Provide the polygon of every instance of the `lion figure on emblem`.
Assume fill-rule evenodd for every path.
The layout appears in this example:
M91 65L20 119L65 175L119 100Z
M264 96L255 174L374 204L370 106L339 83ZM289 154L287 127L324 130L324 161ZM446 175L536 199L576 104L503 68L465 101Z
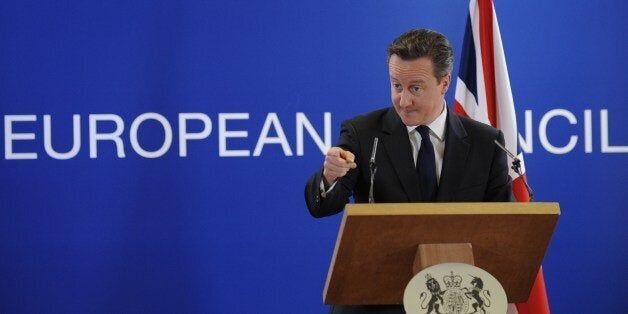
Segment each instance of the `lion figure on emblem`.
M420 296L421 304L421 308L429 310L425 314L430 314L434 309L436 314L443 314L439 311L439 307L443 304L443 300L442 295L445 292L441 290L440 285L437 280L433 278L430 274L426 274L426 284L427 288L431 295L431 297L427 306L425 306L425 302L427 298L427 294L425 292L421 292Z

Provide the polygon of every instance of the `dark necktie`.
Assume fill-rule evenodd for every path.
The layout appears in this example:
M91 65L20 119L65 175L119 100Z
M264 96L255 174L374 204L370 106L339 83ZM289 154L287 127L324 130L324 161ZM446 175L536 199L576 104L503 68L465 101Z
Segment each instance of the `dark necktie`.
M436 188L437 190L436 171L434 149L429 135L430 129L426 126L422 125L416 128L422 138L417 160L417 167L416 167L419 177L420 188L423 201L428 202L434 202L436 199Z

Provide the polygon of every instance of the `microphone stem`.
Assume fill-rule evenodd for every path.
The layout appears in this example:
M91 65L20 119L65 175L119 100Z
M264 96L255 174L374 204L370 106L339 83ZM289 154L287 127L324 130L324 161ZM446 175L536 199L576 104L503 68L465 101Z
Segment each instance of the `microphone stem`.
M531 188L528 184L526 179L523 175L521 169L521 161L512 153L508 150L500 143L496 140L494 140L494 143L510 156L513 159L511 169L513 169L521 178L526 188L529 195L530 201L530 202L534 202L534 198L533 193Z
M373 146L369 163L370 173L370 182L369 193L368 202L371 204L375 203L374 202L374 195L373 191L374 185L374 178L377 168L375 161L376 152L377 152L378 139L376 136L374 139Z
M370 163L370 178L369 197L369 203L372 204L374 203L373 186L374 188L374 178L377 168L375 164L376 163Z

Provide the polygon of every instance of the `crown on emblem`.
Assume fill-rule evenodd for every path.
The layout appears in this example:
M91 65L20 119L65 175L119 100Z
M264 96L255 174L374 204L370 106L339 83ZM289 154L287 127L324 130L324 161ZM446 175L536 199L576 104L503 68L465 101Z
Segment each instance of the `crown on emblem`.
M454 275L454 271L451 271L451 275L447 276L447 275L443 277L443 281L445 284L447 288L458 288L461 286L462 282L462 277L459 275Z
M425 277L428 281L433 278L431 274L427 273Z

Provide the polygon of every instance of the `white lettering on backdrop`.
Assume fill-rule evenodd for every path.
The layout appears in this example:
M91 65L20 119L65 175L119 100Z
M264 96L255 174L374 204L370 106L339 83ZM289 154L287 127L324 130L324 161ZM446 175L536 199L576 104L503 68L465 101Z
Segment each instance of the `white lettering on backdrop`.
M129 133L125 134L126 124L121 116L114 114L88 114L88 129L89 157L94 159L99 157L99 143L103 143L101 150L107 147L109 154L113 148L117 158L125 158L129 148L139 156L146 158L159 158L166 154L172 146L174 132L178 135L178 156L188 157L188 146L191 142L205 140L214 132L212 119L204 113L179 113L175 131L169 120L163 115L151 111L138 115L130 124ZM250 113L219 113L217 130L218 146L218 156L223 157L260 157L268 145L278 145L284 156L301 156L305 154L304 144L307 136L323 155L332 145L332 124L331 113L325 112L322 118L322 130L317 130L306 115L300 111L294 114L294 138L284 132L285 121L281 121L278 114L274 112L268 112L261 129L251 129L243 126L250 118ZM600 109L596 120L592 109L584 109L581 114L558 108L547 111L536 120L532 110L525 110L523 127L520 127L519 142L522 152L529 154L534 152L534 140L538 140L543 149L552 154L565 154L577 151L579 146L584 153L628 153L628 145L622 145L613 139L612 128L608 109ZM81 149L81 115L77 114L72 115L72 144L66 149L53 148L54 135L53 118L50 114L42 114L43 126L39 124L37 115L4 115L4 158L8 160L30 160L39 158L41 144L37 140L43 137L43 146L45 154L53 159L66 160L77 156ZM157 149L147 149L138 135L144 123L151 120L157 123L163 131L163 137L159 139L160 145ZM249 138L249 134L255 134L255 146ZM203 125L190 131L191 124ZM67 123L67 117L57 119L63 122ZM594 138L593 134L599 134L599 138ZM44 129L41 135L36 131ZM595 132L595 127L599 127L599 132Z
M297 156L304 156L304 144L307 133L322 154L326 153L332 142L331 113L325 112L322 118L323 130L316 130L307 116L301 112L294 114L295 138L290 138L284 131L283 125L277 113L271 112L267 114L261 130L248 130L238 125L237 121L244 122L250 118L250 113L218 113L218 151L220 157L250 157L252 152L248 149L233 149L230 145L242 147L247 144L249 133L257 134L257 139L252 156L257 157L262 155L264 147L278 144L285 156L294 156L290 140L294 141ZM114 114L88 114L89 157L94 159L99 157L99 143L113 142L114 146L100 145L101 149L114 147L117 158L125 158L129 147L138 155L145 158L159 158L166 154L171 148L173 140L173 126L165 116L154 112L149 112L138 115L130 124L129 133L125 134L125 122L121 116ZM38 159L40 155L37 151L39 147L37 130L41 130L37 115L4 115L4 158L8 160ZM211 118L203 113L179 113L177 128L179 157L188 157L188 145L192 141L199 141L208 138L214 129ZM72 144L70 149L65 152L53 147L55 136L52 116L47 114L43 116L43 144L46 155L54 159L65 160L77 157L81 148L81 115L75 113L72 117ZM148 149L141 142L142 137L137 135L146 121L155 121L163 131L160 147L156 149ZM189 127L192 123L203 124L200 130L191 131ZM105 127L109 131L102 131Z

